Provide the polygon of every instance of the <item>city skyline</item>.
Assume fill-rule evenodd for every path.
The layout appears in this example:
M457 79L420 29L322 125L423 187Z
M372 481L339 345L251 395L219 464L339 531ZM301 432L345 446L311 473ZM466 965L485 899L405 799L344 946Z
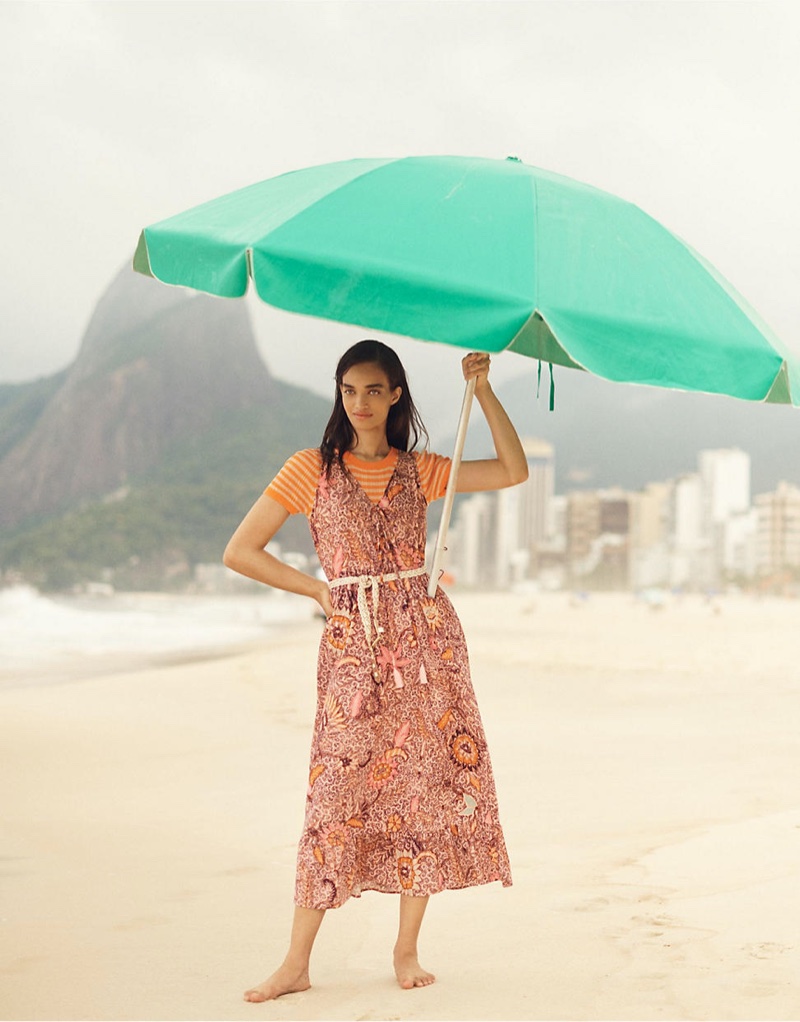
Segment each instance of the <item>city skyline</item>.
M451 545L454 551L451 569L458 583L474 588L505 588L525 582L537 582L545 588L595 588L715 590L733 582L784 585L800 574L800 488L784 481L773 491L752 495L750 454L736 447L699 450L696 471L649 482L636 491L613 486L556 493L553 484L555 447L534 437L522 438L529 458L529 480L518 486L492 494L479 493L461 501L453 526Z

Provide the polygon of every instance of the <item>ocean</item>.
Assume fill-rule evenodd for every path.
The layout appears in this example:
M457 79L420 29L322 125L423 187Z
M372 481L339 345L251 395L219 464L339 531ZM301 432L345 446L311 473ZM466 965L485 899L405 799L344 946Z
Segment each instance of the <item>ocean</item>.
M314 617L315 605L308 599L274 590L252 595L179 595L159 593L120 593L95 597L44 595L25 585L0 590L0 689L30 684L58 683L92 675L136 669L155 664L222 656L263 643L290 623L308 621Z

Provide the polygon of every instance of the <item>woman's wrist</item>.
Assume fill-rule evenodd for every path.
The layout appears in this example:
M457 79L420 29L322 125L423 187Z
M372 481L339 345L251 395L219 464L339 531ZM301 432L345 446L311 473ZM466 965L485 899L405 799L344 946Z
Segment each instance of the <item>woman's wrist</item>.
M330 589L327 581L320 580L316 591L314 597L325 614L326 617L330 617L333 612Z

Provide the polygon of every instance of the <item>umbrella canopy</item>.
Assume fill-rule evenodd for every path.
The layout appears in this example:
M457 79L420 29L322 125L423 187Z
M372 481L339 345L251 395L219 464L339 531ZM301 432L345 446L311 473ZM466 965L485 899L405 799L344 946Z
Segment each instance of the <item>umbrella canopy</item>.
M456 157L412 157L401 159L359 159L297 170L234 192L146 228L140 236L133 267L164 282L228 297L244 296L251 278L261 299L280 308L384 331L488 352L511 351L619 381L723 394L750 400L800 404L800 366L788 359L777 338L737 293L698 253L638 208L608 193L517 161Z
M486 352L509 350L618 381L724 394L751 400L800 404L800 366L788 362L777 339L727 282L692 249L635 206L596 189L508 158L504 161L457 157L415 157L400 159L358 159L299 170L244 188L144 229L134 257L134 268L164 281L227 297L244 296L251 278L261 299L286 310ZM475 382L466 386L428 590L432 598L436 591Z

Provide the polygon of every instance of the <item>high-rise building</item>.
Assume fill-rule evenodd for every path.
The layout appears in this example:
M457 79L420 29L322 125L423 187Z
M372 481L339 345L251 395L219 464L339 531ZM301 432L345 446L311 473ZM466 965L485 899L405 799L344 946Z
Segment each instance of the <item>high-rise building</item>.
M519 542L525 548L533 548L541 541L551 539L554 534L554 451L552 445L545 441L535 438L525 438L522 442L526 457L529 472L528 479L516 489L520 495L520 529Z
M630 547L631 495L617 488L600 491L579 491L568 494L566 520L567 533L566 544L567 571L574 584L602 588L624 589L629 583L630 562L629 557Z
M745 512L749 509L751 500L750 487L750 455L739 449L702 450L698 456L698 464L703 490L703 510L706 526L723 522L732 515Z
M556 495L553 499L553 531L551 536L538 544L537 548L536 565L529 567L529 577L535 577L543 588L553 590L563 588L566 576L566 543L567 531L566 527L568 502L566 495Z
M454 528L454 543L459 548L455 559L459 581L466 585L505 588L536 573L540 545L552 541L555 529L554 508L554 463L552 446L544 441L527 437L523 442L529 472L528 478L524 483L494 492L475 495L461 502Z
M673 484L666 482L649 483L642 491L630 495L631 524L630 529L630 583L635 590L667 585L669 581L669 543Z
M538 574L541 549L551 543L555 532L554 503L554 451L552 445L541 439L529 437L521 439L528 466L528 479L518 486L498 494L500 502L516 507L517 525L516 534L509 548L509 575L512 580L519 581L526 577L534 577ZM515 494L504 500L503 493Z
M566 556L570 573L576 575L587 574L593 551L601 534L600 523L600 496L598 491L575 491L567 495L565 523L566 527Z
M739 559L726 555L732 552L736 544L726 542L726 533L731 531L728 523L735 517L748 512L751 505L750 482L750 455L739 449L702 450L698 456L698 464L702 487L703 525L709 551L708 576L707 583L714 586L719 585L727 574L736 573Z
M638 495L638 499L632 507L631 536L632 544L643 549L664 543L668 539L670 517L669 504L672 493L672 484L665 482L648 483Z
M703 488L700 473L684 474L674 481L672 493L671 534L671 551L669 577L669 584L673 587L704 588L710 585L709 546L704 525Z
M800 488L782 481L774 492L763 494L756 497L757 528L757 569L761 576L772 576L785 572L800 569Z
M521 513L522 509L521 490L525 484L496 491L495 497L496 505L494 547L494 574L493 585L500 589L508 588L512 581L519 581L524 577L527 561L520 540L522 529Z
M448 562L459 584L474 588L495 585L495 548L497 507L496 494L491 492L478 492L460 502L457 519L449 535L447 546L452 549L453 555Z
M746 511L729 516L722 526L722 547L721 566L726 576L738 579L752 579L757 573L757 556L758 512L754 507Z

